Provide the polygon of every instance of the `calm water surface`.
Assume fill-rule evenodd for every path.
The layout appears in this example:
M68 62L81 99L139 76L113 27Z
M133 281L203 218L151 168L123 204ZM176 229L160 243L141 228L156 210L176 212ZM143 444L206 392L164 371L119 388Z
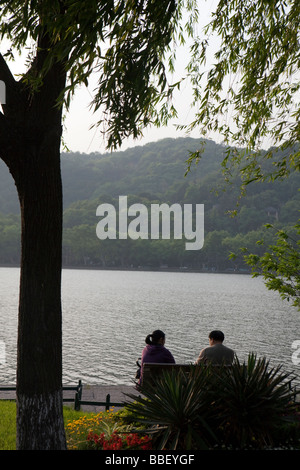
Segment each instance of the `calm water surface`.
M254 279L249 275L188 273L106 271L65 269L63 273L62 288L63 323L63 383L73 383L80 379L87 384L131 384L136 370L135 362L145 345L144 340L147 334L158 328L166 332L166 345L174 355L176 362L193 362L197 357L201 348L208 345L208 333L213 329L222 329L225 334L225 344L234 349L240 360L244 360L251 351L260 356L266 356L272 365L283 364L284 370L291 371L300 376L300 366L292 363L292 342L300 339L300 312L281 300L278 294L267 290L261 279ZM0 302L0 342L5 343L6 361L0 364L0 383L5 384L15 383L16 365L17 321L19 278L19 268L0 268L1 293Z

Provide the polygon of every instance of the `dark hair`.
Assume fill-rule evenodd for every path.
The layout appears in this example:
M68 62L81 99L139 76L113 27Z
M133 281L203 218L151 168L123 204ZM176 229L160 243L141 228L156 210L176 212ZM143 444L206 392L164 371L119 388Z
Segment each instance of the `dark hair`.
M225 337L222 331L218 330L214 330L209 334L209 338L214 340L223 342L224 341L224 337Z
M165 336L165 333L160 330L156 330L151 334L147 335L146 339L145 340L146 344L153 345L158 344L160 339L163 338L164 340Z

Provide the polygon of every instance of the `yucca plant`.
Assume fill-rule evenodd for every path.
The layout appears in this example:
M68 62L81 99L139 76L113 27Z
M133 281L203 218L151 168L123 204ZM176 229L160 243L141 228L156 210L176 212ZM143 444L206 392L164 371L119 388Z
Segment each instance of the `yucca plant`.
M271 368L266 358L257 359L252 352L243 364L236 359L232 367L192 366L188 374L172 371L163 371L152 384L145 384L140 388L141 395L132 402L126 405L127 417L132 422L143 424L153 436L157 449L183 449L188 450L220 448L231 448L240 449L251 448L262 449L279 443L287 415L292 413L294 405L294 393L291 389L291 374L281 372L281 366Z
M222 439L225 443L242 448L250 447L263 448L274 445L274 437L277 433L278 428L283 425L286 416L294 405L294 393L291 389L291 379L290 374L281 372L281 366L271 367L266 358L257 358L255 354L250 353L247 361L242 364L237 360L230 369L224 369L218 378L215 397L215 417L218 429L222 432Z
M148 427L148 432L152 433L157 449L185 450L196 449L206 449L216 442L216 438L209 424L211 410L210 405L210 397L207 386L208 369L203 367L191 367L190 373L186 376L183 372L165 371L151 384L142 386L140 390L142 396L134 397L135 401L127 404L126 408L129 413L126 417L135 422L139 421Z

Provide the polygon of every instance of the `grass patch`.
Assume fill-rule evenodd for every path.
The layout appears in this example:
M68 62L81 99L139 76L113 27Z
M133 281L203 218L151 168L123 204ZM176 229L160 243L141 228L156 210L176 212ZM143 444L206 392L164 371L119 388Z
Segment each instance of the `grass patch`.
M16 450L16 405L15 401L5 400L0 400L0 450ZM90 419L93 420L96 413L89 413L82 411L76 411L70 407L65 406L63 410L64 414L64 418L66 429L68 429L68 423L75 422L79 420L85 420L86 422Z
M16 450L16 403L13 401L9 401L1 400L0 403L0 450Z

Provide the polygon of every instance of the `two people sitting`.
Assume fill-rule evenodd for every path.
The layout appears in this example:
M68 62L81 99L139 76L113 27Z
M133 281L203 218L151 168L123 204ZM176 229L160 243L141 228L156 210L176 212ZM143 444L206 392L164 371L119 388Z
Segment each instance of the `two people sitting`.
M214 365L219 365L223 364L227 365L231 365L234 359L235 353L232 349L224 345L223 342L225 337L223 332L219 330L214 330L209 333L209 346L201 350L198 358L194 364L206 363L210 363ZM165 346L165 333L160 330L155 330L153 333L148 335L145 340L146 344L142 352L141 361L141 372L143 367L143 363L175 363L175 360L172 354Z

